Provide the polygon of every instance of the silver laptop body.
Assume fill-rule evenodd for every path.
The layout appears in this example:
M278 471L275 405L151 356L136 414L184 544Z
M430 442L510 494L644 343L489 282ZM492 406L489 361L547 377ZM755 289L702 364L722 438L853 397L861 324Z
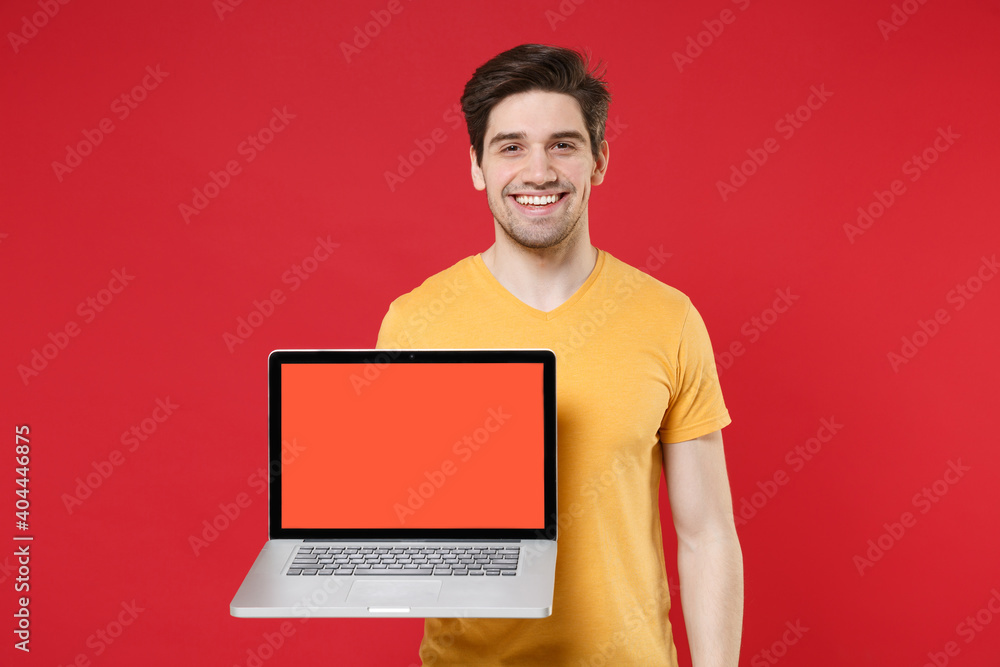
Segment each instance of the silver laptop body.
M557 547L555 354L548 349L510 350L276 350L269 355L269 537L230 604L234 617L475 617L541 618L551 615Z

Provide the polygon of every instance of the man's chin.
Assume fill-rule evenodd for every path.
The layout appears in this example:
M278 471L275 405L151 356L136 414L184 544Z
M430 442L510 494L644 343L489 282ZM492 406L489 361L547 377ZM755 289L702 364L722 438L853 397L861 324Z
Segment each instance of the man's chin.
M567 229L560 227L544 231L539 229L541 220L536 219L531 221L535 224L511 228L501 225L507 237L517 244L523 247L538 250L553 248L562 244L570 236L572 229ZM543 233L530 233L530 230Z

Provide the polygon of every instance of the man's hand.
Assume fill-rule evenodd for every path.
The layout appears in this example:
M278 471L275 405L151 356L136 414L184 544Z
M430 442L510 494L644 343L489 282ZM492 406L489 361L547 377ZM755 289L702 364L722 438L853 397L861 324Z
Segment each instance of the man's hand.
M743 613L743 565L742 554L735 527L729 483L725 462L721 429L690 441L662 445L667 489L678 540L678 566L682 595L682 605L694 667L736 667L738 663Z

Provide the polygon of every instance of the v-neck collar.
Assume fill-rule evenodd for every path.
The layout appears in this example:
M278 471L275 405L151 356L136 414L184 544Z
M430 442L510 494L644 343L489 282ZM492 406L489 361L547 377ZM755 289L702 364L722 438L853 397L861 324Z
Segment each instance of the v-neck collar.
M606 252L598 248L598 255L593 269L587 279L576 291L572 296L556 308L550 311L543 311L528 305L515 296L497 280L486 265L480 253L473 256L473 262L484 278L502 297L527 314L541 320L551 320L568 310L585 295L601 273L605 260Z

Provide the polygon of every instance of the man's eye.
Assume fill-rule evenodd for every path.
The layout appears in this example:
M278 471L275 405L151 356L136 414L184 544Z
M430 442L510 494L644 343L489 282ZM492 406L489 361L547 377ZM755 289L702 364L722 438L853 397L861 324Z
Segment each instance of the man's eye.
M511 145L504 147L501 152L513 152L519 149L518 148L518 147L514 145Z
M572 149L573 148L572 144L565 142L558 142L555 146L557 149L564 150Z

